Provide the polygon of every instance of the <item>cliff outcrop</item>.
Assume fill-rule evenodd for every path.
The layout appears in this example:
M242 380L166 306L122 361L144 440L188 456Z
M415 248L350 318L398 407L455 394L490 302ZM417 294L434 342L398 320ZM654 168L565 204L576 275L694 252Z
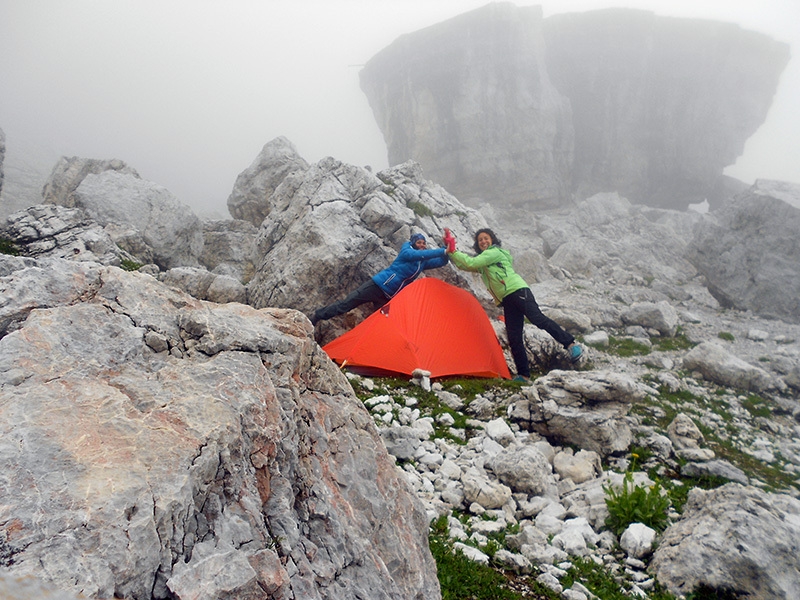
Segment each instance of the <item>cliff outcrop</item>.
M4 466L0 489L0 572L5 580L38 579L57 589L91 598L188 599L289 598L439 598L439 587L427 540L427 520L418 500L403 486L373 422L341 373L313 341L310 323L296 311L203 303L150 277L87 261L20 258L0 255L0 452Z
M410 159L418 161L429 176L467 203L483 199L494 204L550 208L600 192L616 191L635 202L682 209L707 197L712 204L724 196L723 168L734 163L748 139L764 121L789 55L787 45L729 23L661 17L643 10L613 9L542 18L541 7L517 7L509 3L495 3L425 29L402 36L368 61L359 77L387 145L390 165Z

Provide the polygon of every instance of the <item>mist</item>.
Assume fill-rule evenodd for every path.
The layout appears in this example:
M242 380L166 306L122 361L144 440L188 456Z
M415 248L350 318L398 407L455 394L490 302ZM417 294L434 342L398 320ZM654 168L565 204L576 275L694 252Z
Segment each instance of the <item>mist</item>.
M32 148L51 168L60 155L123 160L147 179L164 186L199 213L227 217L226 201L237 175L251 163L265 143L278 136L286 136L309 163L329 155L348 163L382 169L388 166L386 146L357 80L361 65L399 36L488 4L487 0L269 0L234 0L226 3L203 0L0 0L0 127L6 134L6 163L12 162L21 148ZM595 0L517 3L543 6L544 16L621 6L650 10L661 16L692 17L732 22L790 44L794 53L800 40L800 5L794 0L705 2L648 0L613 2ZM800 181L800 117L795 108L800 100L800 68L795 56L786 68L766 122L747 143L741 157L725 173L749 183L758 178Z

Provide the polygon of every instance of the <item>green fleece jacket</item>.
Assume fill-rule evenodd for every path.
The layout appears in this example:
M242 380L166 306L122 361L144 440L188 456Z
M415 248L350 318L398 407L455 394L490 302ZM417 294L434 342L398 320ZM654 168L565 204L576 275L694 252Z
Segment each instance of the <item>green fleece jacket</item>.
M457 251L449 255L452 263L462 270L479 272L485 285L497 304L501 304L503 299L510 293L529 286L521 276L515 273L512 267L513 259L509 252L498 246L491 246L475 257L471 257L463 252Z

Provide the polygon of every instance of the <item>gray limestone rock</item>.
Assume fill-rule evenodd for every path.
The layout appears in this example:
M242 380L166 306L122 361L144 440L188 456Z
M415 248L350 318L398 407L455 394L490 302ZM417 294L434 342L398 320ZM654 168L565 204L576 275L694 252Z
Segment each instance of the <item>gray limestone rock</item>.
M162 269L180 266L196 266L203 249L203 234L201 221L188 207L184 205L164 187L129 174L115 171L105 171L99 174L88 174L70 196L69 205L81 208L94 220L103 225L125 226L135 230L152 254L152 261ZM125 249L125 239L116 238L117 243ZM130 251L133 255L138 248L133 246Z
M255 243L258 229L249 222L241 220L215 220L203 222L203 233L204 241L202 254L199 258L201 264L207 269L217 274L230 276L245 284L252 279L255 269Z
M687 255L707 281L708 288L723 307L750 310L765 317L800 323L800 247L797 243L797 232L800 226L800 185L781 182L758 180L750 189L714 213L714 219L708 219L697 229Z
M412 160L420 163L429 177L447 188L464 202L472 203L485 198L506 206L529 202L540 207L555 207L568 195L573 158L574 134L569 100L552 85L546 66L541 6L520 8L508 3L494 3L417 32L404 35L369 60L360 74L360 82L387 143L390 165Z
M526 398L515 403L510 418L525 427L566 444L573 444L604 456L627 449L633 440L632 433L624 418L632 403L644 397L644 392L636 382L625 375L603 371L577 372L555 370L535 380L532 387L522 389L522 395Z
M525 205L542 209L565 205L600 192L615 190L638 203L681 209L707 198L716 205L728 197L730 187L722 171L741 154L746 140L763 124L789 56L788 45L729 23L662 17L646 11L618 9L562 14L543 19L541 8L495 3L400 37L369 60L360 74L361 84L387 143L390 165L411 159L420 163L430 177L467 202L488 201L499 206Z
M485 222L479 213L464 206L442 188L425 180L418 165L409 163L374 174L365 169L345 164L327 157L304 170L296 171L286 177L269 198L269 214L258 231L256 273L248 285L248 303L257 307L271 306L296 308L307 314L342 298L390 264L413 231L425 233L429 249L442 245L443 227L449 227L460 240L469 239ZM356 324L376 307L365 306L318 325L318 338L323 344ZM489 304L488 294L480 280L446 265L425 273L474 292L478 298Z
M3 265L0 346L0 454L4 464L0 494L0 542L4 577L0 585L34 576L50 589L87 598L252 598L427 598L440 598L435 566L427 545L427 515L400 477L372 421L343 375L313 341L309 324L297 311L201 302L146 275L99 265L54 259L46 261L0 256Z
M297 152L293 144L285 137L279 137L266 144L250 166L237 177L232 191L227 201L228 210L234 219L247 221L258 228L271 210L270 196L286 177L294 172L306 170L309 165Z
M758 489L733 483L707 491L695 488L690 494L681 519L667 529L660 540L649 569L663 586L676 595L687 594L701 586L728 592L734 596L788 600L800 597L800 571L797 560L797 541L800 537L800 500L781 494L769 494Z
M131 260L132 256L117 246L104 228L89 218L82 209L40 204L10 215L0 224L0 236L12 242L22 255L38 258L63 258L68 260L91 261L107 265L119 266L122 259Z
M700 372L704 378L719 384L735 388L757 392L769 389L775 386L774 378L766 371L743 360L732 354L716 342L703 342L688 352L683 359L683 368Z
M42 201L46 204L55 204L68 207L72 207L76 205L71 196L89 174L99 174L109 170L129 175L137 179L140 178L137 172L123 161L116 159L104 160L62 156L54 167L42 191Z

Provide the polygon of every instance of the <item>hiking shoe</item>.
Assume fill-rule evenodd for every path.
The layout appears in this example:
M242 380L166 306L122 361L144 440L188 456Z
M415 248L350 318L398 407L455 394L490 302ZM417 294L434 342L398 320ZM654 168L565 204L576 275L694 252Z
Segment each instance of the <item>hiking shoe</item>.
M584 354L581 346L577 344L573 344L569 349L569 357L573 365L580 361Z
M512 380L512 381L517 382L527 383L531 383L531 379L527 377L520 375L516 375Z

